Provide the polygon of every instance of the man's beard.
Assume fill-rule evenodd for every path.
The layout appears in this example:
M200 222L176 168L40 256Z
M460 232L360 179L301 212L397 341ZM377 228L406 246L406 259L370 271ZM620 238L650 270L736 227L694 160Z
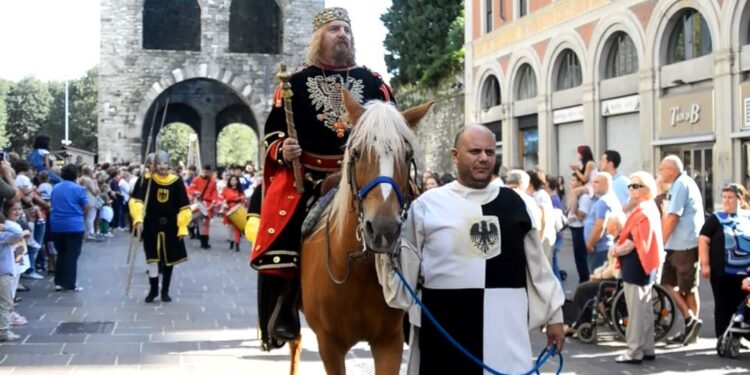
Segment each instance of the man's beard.
M331 56L336 66L337 65L344 65L352 61L353 61L353 51L352 47L348 42L344 41L337 41L332 48L332 54Z

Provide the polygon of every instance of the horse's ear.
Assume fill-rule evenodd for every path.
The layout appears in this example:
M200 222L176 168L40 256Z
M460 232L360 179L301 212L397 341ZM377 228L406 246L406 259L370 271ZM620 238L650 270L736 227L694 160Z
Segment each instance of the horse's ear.
M343 106L348 116L348 122L353 125L357 123L358 119L361 117L365 110L365 109L354 97L348 89L342 89Z
M409 109L401 113L402 114L410 128L414 129L420 121L434 104L434 101L430 101L423 104Z

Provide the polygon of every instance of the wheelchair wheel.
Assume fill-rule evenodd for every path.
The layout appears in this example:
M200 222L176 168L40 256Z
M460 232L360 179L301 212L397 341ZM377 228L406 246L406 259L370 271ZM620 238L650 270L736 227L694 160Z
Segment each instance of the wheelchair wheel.
M610 315L612 326L620 339L625 340L626 336L626 331L628 323L628 314L626 302L625 300L624 289L620 289L613 298L612 301Z
M729 336L726 340L726 353L728 357L733 359L737 357L739 355L740 349L740 343L739 338L733 336Z
M725 357L727 353L726 352L726 341L728 340L725 340L723 335L719 337L718 336L717 343L717 348L716 346L717 354L721 357Z
M675 312L675 304L670 294L660 285L654 284L651 294L651 303L653 307L655 341L659 341L665 338L671 330L675 322L676 317ZM611 317L613 326L620 338L625 339L625 334L628 322L628 313L623 289L618 292L613 299Z
M652 302L655 322L654 327L655 337L655 341L659 341L665 338L671 330L675 322L676 317L675 310L675 303L672 297L668 291L664 289L661 285L655 284L652 289Z
M585 343L592 343L596 341L596 326L594 326L590 323L583 323L577 328L577 332L579 340Z

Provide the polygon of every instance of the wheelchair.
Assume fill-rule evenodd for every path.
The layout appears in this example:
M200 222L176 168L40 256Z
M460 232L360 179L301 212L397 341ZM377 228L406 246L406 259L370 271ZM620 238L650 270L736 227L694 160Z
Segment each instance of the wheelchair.
M628 314L622 280L614 280L612 281L603 281L599 286L596 295L588 301L575 324L577 331L578 339L585 343L595 343L597 339L597 331L603 326L607 326L616 333L620 339L625 340L628 321ZM655 323L654 325L655 341L659 341L665 338L671 330L676 320L675 303L669 292L660 285L653 284L651 300L653 307Z

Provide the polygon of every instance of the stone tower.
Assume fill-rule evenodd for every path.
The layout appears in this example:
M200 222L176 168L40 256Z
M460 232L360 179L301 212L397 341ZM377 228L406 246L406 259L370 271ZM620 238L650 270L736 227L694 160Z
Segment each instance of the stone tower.
M277 82L275 76L281 61L294 68L303 62L307 43L312 30L312 16L324 7L324 0L101 0L101 34L98 145L100 161L140 161L150 132L156 135L168 99L165 125L175 122L187 123L199 135L202 163L216 164L216 138L224 125L242 123L253 128L262 139L262 125L271 108L273 91Z

